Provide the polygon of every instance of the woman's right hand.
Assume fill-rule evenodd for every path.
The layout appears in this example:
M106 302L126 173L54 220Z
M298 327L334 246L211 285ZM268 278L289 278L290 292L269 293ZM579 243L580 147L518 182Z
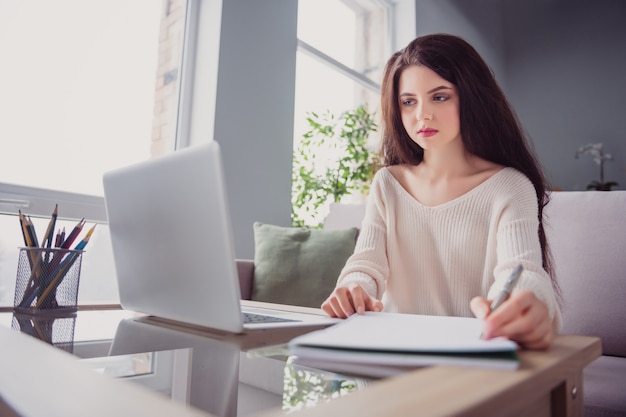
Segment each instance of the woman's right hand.
M366 311L382 311L383 305L381 301L369 295L362 287L357 284L353 284L348 286L335 288L328 298L321 304L321 309L331 317L346 318L356 313L362 314Z

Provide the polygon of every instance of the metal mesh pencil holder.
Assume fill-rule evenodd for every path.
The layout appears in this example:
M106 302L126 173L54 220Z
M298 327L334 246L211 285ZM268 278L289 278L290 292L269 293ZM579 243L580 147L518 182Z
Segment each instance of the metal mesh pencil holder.
M22 247L19 253L16 280L14 307L15 313L26 314L64 314L77 311L77 299L83 251L56 248Z

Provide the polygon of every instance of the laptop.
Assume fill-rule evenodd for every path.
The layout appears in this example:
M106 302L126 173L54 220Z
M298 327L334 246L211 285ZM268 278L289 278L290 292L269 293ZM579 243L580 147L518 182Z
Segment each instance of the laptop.
M106 172L103 177L104 194L120 298L122 308L165 319L235 333L243 333L249 330L288 327L331 325L339 320L321 315L296 313L264 308L242 307L240 300L240 290L234 253L234 246L219 144L215 140L205 144L190 147L156 158ZM244 323L244 317L261 320Z

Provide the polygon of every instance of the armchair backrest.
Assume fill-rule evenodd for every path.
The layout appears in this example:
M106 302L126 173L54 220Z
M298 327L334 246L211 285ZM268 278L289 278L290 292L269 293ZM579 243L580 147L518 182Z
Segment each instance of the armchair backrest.
M354 227L361 228L361 223L365 214L365 204L353 204L331 203L329 213L324 221L323 229L330 230L334 230Z
M552 193L550 202L545 208L546 222L546 233L552 252L557 280L561 289L564 301L562 308L564 326L561 333L596 336L601 337L603 345L603 354L626 357L626 191L569 191Z

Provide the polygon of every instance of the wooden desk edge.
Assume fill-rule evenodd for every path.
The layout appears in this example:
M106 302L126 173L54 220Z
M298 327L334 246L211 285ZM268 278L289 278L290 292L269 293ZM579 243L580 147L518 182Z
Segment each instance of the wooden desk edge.
M600 340L595 337L563 335L556 337L553 347L547 352L525 351L520 353L523 364L519 371L508 371L464 368L440 366L421 369L374 383L365 390L352 393L345 397L298 412L299 417L334 415L358 415L362 417L378 417L383 416L414 417L417 409L421 415L436 416L515 416L532 401L543 396L550 396L552 390L579 372L601 354ZM251 415L250 417L272 417L285 416L281 410L276 409Z
M521 352L522 368L515 372L465 368L460 374L460 367L430 367L373 383L366 389L298 413L301 417L345 414L363 417L386 416L414 416L416 410L428 410L427 415L447 416L480 415L479 410L495 410L503 404L510 405L519 395L520 390L528 393L537 388L550 389L563 383L566 379L581 373L582 369L601 354L600 339L592 337L566 335L557 337L549 352ZM96 373L81 364L71 355L30 337L5 328L0 328L0 338L3 342L5 354L0 356L0 369L5 370L0 377L0 403L15 404L17 409L26 416L43 415L42 410L48 410L47 416L76 416L88 414L95 417L117 415L123 406L125 412L131 410L156 416L166 415L191 416L211 415L200 411L187 408L128 382L116 380ZM255 417L285 416L279 408L250 416ZM63 401L69 392L76 401ZM37 394L37 401L33 401L32 393L46 393L46 395ZM317 314L322 310L303 308ZM542 372L541 378L533 375L538 373L538 367ZM260 305L254 301L250 305ZM450 392L456 393L452 398Z

